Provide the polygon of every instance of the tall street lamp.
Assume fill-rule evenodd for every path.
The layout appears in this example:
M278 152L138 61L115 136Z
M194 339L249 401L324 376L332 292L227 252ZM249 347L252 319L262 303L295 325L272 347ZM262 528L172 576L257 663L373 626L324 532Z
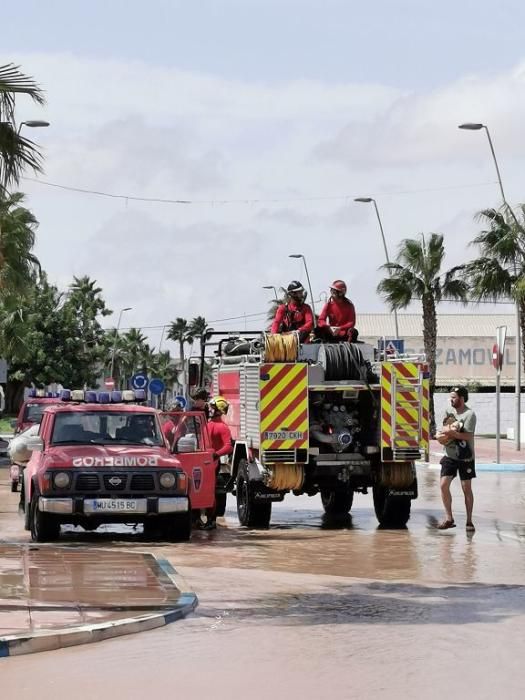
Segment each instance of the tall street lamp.
M373 203L378 221L383 244L387 264L390 264L390 262L387 245L385 237L384 231L377 204L375 199L371 197L359 197L354 199L355 202L364 203ZM395 333L396 339L399 339L399 331L397 311L395 308L393 311L394 315L395 329ZM389 269L389 275L392 275L392 270Z
M118 335L121 321L123 313L132 309L132 307L125 307L120 310L118 321L116 329L114 342L112 351L111 362L110 373L110 377L113 378L114 364L116 348L118 339Z
M272 285L266 285L262 287L263 289L272 290L274 291L275 300L278 302L279 301L276 287Z
M304 266L308 283L313 314L314 322L314 327L317 327L314 299L308 271L306 260L303 254L289 254L289 258L302 259Z
M521 420L521 336L520 310L519 303L520 302L516 301L516 353L515 392L515 447L518 452L521 448L521 428L520 424ZM489 130L484 123L462 123L458 128L465 130L471 130L476 131L484 129L486 133L497 175L500 190L504 206L511 215L517 227L523 231L523 228L506 199L499 168ZM516 262L515 264L515 274L517 274Z
M17 134L19 134L23 126L26 126L32 128L38 128L49 127L50 125L49 121L39 120L29 120L20 122L18 127Z

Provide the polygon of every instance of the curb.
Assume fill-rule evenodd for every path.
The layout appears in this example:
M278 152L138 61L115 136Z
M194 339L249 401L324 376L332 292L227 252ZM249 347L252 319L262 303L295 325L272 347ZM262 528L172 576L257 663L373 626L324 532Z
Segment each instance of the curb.
M476 462L476 472L525 472L525 463L480 463ZM440 469L441 467L439 463L420 462L419 461L415 463L419 467L434 469Z
M177 603L168 610L151 614L139 615L105 623L89 624L49 631L35 632L34 634L8 635L0 637L0 658L51 650L100 641L129 634L159 628L183 618L195 610L198 604L198 599L196 594L192 592L181 592ZM169 561L152 556L156 565L159 577L180 589L176 582L180 580L176 571Z

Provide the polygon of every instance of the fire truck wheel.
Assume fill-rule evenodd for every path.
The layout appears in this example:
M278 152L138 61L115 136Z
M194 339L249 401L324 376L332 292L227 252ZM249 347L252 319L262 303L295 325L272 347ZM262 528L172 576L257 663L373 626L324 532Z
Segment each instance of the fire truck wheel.
M189 511L185 513L180 513L167 517L163 530L164 534L169 541L176 542L184 542L190 540L192 529L192 512Z
M321 491L321 498L324 510L326 514L334 517L345 516L350 512L353 502L354 491L350 489L345 491Z
M215 513L216 517L223 517L225 513L227 500L227 493L216 493L216 506Z
M250 483L248 473L248 464L246 460L241 460L239 464L236 485L237 511L240 524L252 528L268 528L270 523L271 515L271 501L266 501L260 502L256 501L254 496L253 487Z
M388 488L376 484L373 488L373 497L376 516L381 526L391 528L403 528L409 520L411 507L411 499L407 496L387 496Z
M31 501L30 524L31 537L34 542L49 542L58 539L60 532L60 523L48 513L41 512L38 508L38 494L35 492Z

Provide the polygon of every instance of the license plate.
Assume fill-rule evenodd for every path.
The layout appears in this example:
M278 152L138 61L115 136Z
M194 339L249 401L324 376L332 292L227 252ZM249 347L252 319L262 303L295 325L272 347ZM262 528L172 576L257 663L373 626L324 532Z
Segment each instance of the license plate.
M105 498L101 499L84 499L84 513L147 513L147 503L146 499L112 499Z

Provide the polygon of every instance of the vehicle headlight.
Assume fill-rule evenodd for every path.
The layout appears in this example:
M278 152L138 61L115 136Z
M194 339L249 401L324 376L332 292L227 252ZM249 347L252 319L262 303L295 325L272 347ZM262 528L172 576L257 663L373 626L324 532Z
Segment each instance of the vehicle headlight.
M71 479L69 474L66 472L58 472L53 475L53 483L56 488L65 488L69 487Z
M176 478L174 474L170 472L166 472L161 474L159 479L161 487L168 489L173 488L176 482Z

